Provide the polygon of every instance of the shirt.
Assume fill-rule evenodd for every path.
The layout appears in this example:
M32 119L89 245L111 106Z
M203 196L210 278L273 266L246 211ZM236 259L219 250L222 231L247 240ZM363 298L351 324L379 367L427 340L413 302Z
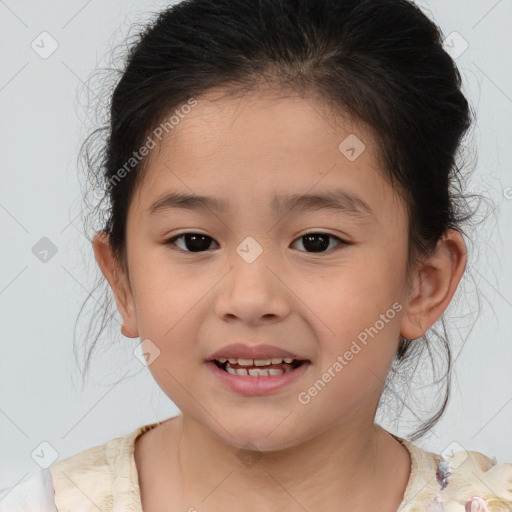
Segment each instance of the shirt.
M512 510L512 463L497 463L495 456L491 459L480 452L460 450L453 452L445 457L423 449L409 441L390 433L397 440L408 450L411 460L411 471L402 502L397 512L503 512ZM157 426L159 422L142 426L123 436L112 439L101 445L92 447L55 463L49 468L52 477L56 504L58 512L142 512L137 470L134 455L135 440L146 431Z

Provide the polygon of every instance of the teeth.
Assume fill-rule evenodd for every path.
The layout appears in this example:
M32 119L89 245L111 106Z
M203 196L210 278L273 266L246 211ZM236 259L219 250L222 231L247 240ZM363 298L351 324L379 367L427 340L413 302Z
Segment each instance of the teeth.
M226 363L228 360L230 364L237 364L241 366L246 366L250 367L257 366L266 366L272 364L280 364L284 362L288 364L292 363L293 358L279 358L257 359L232 358L230 358L219 358L218 361L222 364Z
M271 359L255 359L254 361L254 365L257 366L263 366L270 365L272 361Z
M278 369L268 368L270 369L254 368L254 367L246 369L247 368L233 368L229 362L226 366L225 370L230 373L234 375L247 376L272 376L279 375L283 373L287 373L293 370L292 365L288 364L284 364L284 369Z
M291 371L292 369L288 367L285 371L278 369L264 369L252 368L248 370L243 368L237 369L233 368L229 366L225 369L230 373L235 375L246 376L273 376L282 374Z

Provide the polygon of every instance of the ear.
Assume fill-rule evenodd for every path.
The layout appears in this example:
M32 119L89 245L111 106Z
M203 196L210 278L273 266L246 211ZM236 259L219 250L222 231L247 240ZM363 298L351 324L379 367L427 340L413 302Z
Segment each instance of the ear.
M415 270L408 296L405 302L405 313L402 321L400 334L409 339L416 339L422 337L427 331L441 316L449 304L456 290L465 268L467 259L466 247L462 236L457 230L449 229L439 241L433 253Z
M123 320L121 331L123 335L130 338L134 338L138 336L138 329L133 296L126 273L120 267L115 258L109 243L109 236L105 231L100 231L94 236L93 243L93 247L96 260L103 274L109 283L113 291L116 300L117 308L121 315Z

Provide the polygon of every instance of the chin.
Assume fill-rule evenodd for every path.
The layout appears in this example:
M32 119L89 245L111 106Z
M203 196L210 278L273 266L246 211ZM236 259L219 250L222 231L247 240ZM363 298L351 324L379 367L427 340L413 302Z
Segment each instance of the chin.
M291 425L282 423L283 418L275 416L271 421L261 421L240 418L238 422L234 423L230 423L227 429L231 436L227 435L223 429L219 432L217 428L217 434L222 438L224 442L240 450L246 451L263 452L274 452L284 450L290 447L295 446L296 442L290 435L290 431Z

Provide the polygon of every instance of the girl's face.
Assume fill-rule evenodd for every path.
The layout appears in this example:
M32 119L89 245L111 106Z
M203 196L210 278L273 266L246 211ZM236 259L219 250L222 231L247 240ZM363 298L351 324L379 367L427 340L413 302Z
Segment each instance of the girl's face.
M335 123L320 103L295 96L277 99L253 95L240 100L222 99L212 102L209 92L164 136L162 145L149 154L147 174L131 202L127 222L127 249L130 285L124 328L128 336L140 336L153 378L187 418L191 418L229 443L240 448L250 443L262 451L295 446L335 426L355 432L373 425L374 412L398 344L405 309L408 230L404 205L383 177L377 161L376 148L368 133L346 121ZM288 383L272 391L236 391L215 373L207 359L214 353L235 342L255 347L266 343L308 360ZM224 209L207 209L192 201L186 207L163 200L168 193L204 196L224 205ZM168 240L187 233L200 234L204 238L180 237L171 244ZM330 208L325 201L306 197L331 195ZM288 198L297 198L295 208ZM229 376L233 379L260 378ZM337 195L339 206L331 200Z

